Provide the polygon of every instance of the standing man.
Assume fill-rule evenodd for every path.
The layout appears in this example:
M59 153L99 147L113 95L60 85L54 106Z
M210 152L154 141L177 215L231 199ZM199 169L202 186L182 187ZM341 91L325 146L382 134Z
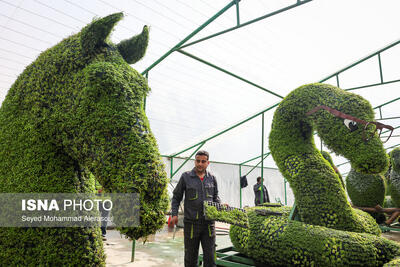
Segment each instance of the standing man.
M109 214L109 210L104 209L103 205L99 205L99 209L102 220L101 219L101 224L102 240L104 241L108 240L106 238L107 221L105 218L108 218ZM102 187L98 189L98 195L103 202L105 198L106 199L103 194L104 188Z
M218 191L217 182L215 176L206 170L209 164L209 152L200 149L195 156L195 166L192 170L183 173L176 187L173 192L172 204L172 223L177 225L178 219L178 207L185 193L184 208L184 243L185 253L184 257L185 267L197 266L198 261L199 245L201 243L203 251L204 267L211 267L215 266L215 221L210 221L205 219L203 208L203 201L212 201L220 203L220 199L218 195Z
M263 198L263 203L270 202L268 192L266 186L261 184L261 177L257 177L257 182L253 187L255 195L255 204L256 206L261 204L261 195Z

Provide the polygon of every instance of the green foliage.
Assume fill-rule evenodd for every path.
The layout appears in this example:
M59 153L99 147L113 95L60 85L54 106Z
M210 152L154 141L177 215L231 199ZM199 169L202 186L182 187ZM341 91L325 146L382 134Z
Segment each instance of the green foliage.
M353 205L360 207L374 207L377 205L384 206L385 196L385 185L384 176L381 174L363 174L351 169L351 170L346 178L346 187L348 195L351 200ZM378 224L383 222L386 220L386 216L382 213L372 212L367 212L375 219Z
M231 225L229 233L231 242L238 251L246 255L250 255L248 249L249 243L250 229L241 227L239 226Z
M384 267L396 267L400 266L400 257L396 257L396 258L385 264Z
M0 239L2 242L0 252L0 260L1 266L105 266L105 260L106 256L102 247L103 245L100 228L75 228L14 228L2 229L0 232Z
M95 20L87 26L82 29L81 34L81 46L84 53L90 54L94 53L97 49L105 46L108 38L113 28L118 21L122 19L124 13L115 13L104 18Z
M397 243L371 234L342 231L314 225L306 224L301 222L288 219L290 211L290 207L255 207L247 210L250 229L247 229L232 225L230 232L231 240L234 246L238 251L247 255L259 262L271 266L381 266L395 257L400 252ZM260 209L275 212L279 212L283 215L275 215L263 216L256 210Z
M231 240L236 249L262 263L274 266L380 266L399 255L400 246L394 242L378 236L381 232L374 219L363 211L351 208L342 182L328 161L324 159L315 146L312 133L316 130L321 138L332 151L349 159L356 170L365 173L377 173L384 172L388 164L387 157L379 137L375 135L367 142L363 140L363 125L351 132L341 119L324 110L319 111L309 116L305 113L322 104L367 121L374 120L374 113L369 103L359 96L329 85L319 84L309 84L292 91L281 103L275 112L269 141L271 153L281 172L289 183L295 195L300 221L289 220L290 207L256 207L247 210L249 229L232 225L230 233ZM268 212L260 213L260 209ZM275 215L278 211L282 215Z
M138 61L144 56L146 49L148 45L149 35L149 28L146 26L144 26L142 33L131 38L126 40L121 41L117 46L118 49L120 53L127 63L132 64L133 64Z
M152 133L143 108L143 100L149 90L146 79L128 65L115 46L107 39L115 23L122 18L122 12L94 21L80 32L65 39L53 47L45 51L31 64L22 73L10 89L0 111L0 192L93 192L95 178L104 188L105 192L140 193L140 227L119 229L128 237L136 239L154 233L164 225L165 221L164 213L168 207L167 178L158 150L156 141ZM104 256L99 229L17 229L1 228L0 233L0 266L33 265L67 265L74 261L79 265L91 266L104 265ZM124 53L139 54L134 46L130 46L130 51ZM138 50L142 51L144 44L139 42ZM57 239L61 244L54 244Z
M315 145L312 132L315 130L330 150L349 159L353 167L360 172L378 173L383 171L387 168L388 160L382 144L377 135L373 136L368 142L364 142L363 135L364 125L359 125L357 130L351 131L347 128L342 118L337 117L322 109L308 116L307 112L320 105L325 105L352 116L371 122L374 118L374 113L369 102L359 96L326 84L308 84L300 87L291 92L280 104L275 112L269 139L271 153L283 176L287 179L294 193L301 221L314 225L319 225L342 230L380 234L379 228L373 220L366 225L363 218L356 212L351 207L339 177L331 166L323 157Z
M392 169L391 162L392 161L390 155L390 153L388 153L389 159L389 165L388 169L385 173L384 175L385 181L385 186L386 190L385 194L386 196L390 196L391 189L390 178L390 174Z
M324 159L328 161L331 166L333 167L334 165L331 155L326 151L320 151L322 156L323 156Z
M391 162L392 168L395 172L400 172L400 148L394 148L390 153Z
M384 179L383 175L379 174L365 174L357 172L353 169L351 170L346 178L347 191L350 198L352 202L355 206L362 207L374 207L378 205L382 206L384 201L385 195L385 186Z
M339 177L341 183L343 187L344 189L345 187L345 183L344 183L342 175L340 173L337 168L334 164L331 156L328 152L324 151L321 151L321 153L324 159L328 161L329 163L334 169L336 173Z
M229 224L240 225L244 227L248 227L248 222L246 213L237 209L232 209L224 206L222 210L218 210L215 206L210 205L209 206L207 201L204 202L205 215L208 220L214 220L229 223Z
M390 152L391 164L391 169L390 174L388 177L388 183L389 195L390 193L392 199L395 206L396 207L400 207L400 148L395 148Z
M395 205L390 195L389 196L385 196L384 202L383 205L384 208L394 208L395 206Z

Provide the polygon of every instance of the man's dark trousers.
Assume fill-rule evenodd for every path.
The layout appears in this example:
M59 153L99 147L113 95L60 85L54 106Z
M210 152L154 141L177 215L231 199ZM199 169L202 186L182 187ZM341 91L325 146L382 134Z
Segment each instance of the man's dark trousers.
M105 210L103 206L104 205L99 205L100 214L102 218L108 218L110 210L109 212L109 210ZM104 220L101 221L101 229L102 235L106 235L106 230L108 221L104 219Z
M184 222L184 236L185 258L184 256L185 267L194 267L198 265L199 244L201 243L203 251L203 267L212 267L216 266L215 263L215 224L210 222L198 223L194 223Z

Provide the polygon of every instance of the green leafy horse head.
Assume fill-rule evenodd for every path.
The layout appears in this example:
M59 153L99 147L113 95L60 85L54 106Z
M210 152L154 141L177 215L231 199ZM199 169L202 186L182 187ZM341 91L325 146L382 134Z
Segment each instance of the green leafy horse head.
M144 98L149 91L147 80L129 65L139 60L144 56L148 42L149 30L145 25L141 34L114 45L108 38L115 24L124 16L121 12L106 17L95 20L78 33L67 38L40 54L38 58L26 68L11 87L2 105L0 112L0 192L93 192L95 179L103 186L106 192L139 193L141 206L139 227L120 229L128 236L135 239L153 233L164 224L164 216L168 203L166 187L167 179L155 139L150 130L149 123L144 111ZM5 264L24 265L9 259L24 258L20 255L28 255L33 263L48 264L53 265L62 259L69 259L69 254L81 265L85 263L91 265L102 258L101 241L92 231L79 229L31 229L24 231L14 231L1 229L9 241L1 240L0 246ZM51 248L37 239L47 231L48 238L56 240L76 236L64 249ZM31 240L34 245L21 250L21 254L14 255L12 248L17 246L18 240ZM55 262L45 257L52 254L52 250L57 250L60 257ZM37 255L37 251L51 251L42 253L43 257Z

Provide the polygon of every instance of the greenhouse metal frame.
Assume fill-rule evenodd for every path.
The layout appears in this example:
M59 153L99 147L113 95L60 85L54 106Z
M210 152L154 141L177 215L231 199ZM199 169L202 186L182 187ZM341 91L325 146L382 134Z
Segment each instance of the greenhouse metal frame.
M230 71L216 65L187 52L181 49L210 39L223 34L230 32L276 15L311 2L313 0L297 0L297 2L246 22L240 22L240 0L233 0L172 48L142 72L145 77L149 79L149 72L175 51L189 57L217 70L242 81L279 98L283 99L284 97L245 78L235 74ZM170 179L172 180L178 171L194 156L196 152L202 148L205 143L255 118L261 117L261 152L259 156L250 159L243 162L239 163L239 177L250 174L256 168L260 166L261 170L262 184L264 178L263 174L264 166L264 161L271 153L265 150L264 114L273 110L278 106L280 101L255 114L231 126L180 151L167 155L162 155L170 160ZM340 74L356 66L373 57L377 57L378 61L378 65L375 71L379 72L380 82L361 86L343 89L350 91L387 84L400 82L400 78L387 81L384 80L383 65L381 59L381 53L398 45L400 41L400 39L368 55L318 81L325 82L333 78L336 79L336 86L340 88ZM189 42L194 36L224 13L231 8L236 8L236 19L237 25L232 27L205 37ZM400 117L383 117L382 111L382 107L392 104L400 99L400 96L373 108L379 111L379 117L377 120L399 119ZM192 149L194 149L190 156L187 157L183 163L176 167L174 165L174 158ZM241 167L257 159L260 159L258 163L254 165L246 165L253 167L249 172L242 173ZM285 191L285 204L287 204L287 198L286 193L287 181L284 179ZM242 207L242 189L239 187L240 195L240 207ZM384 149L390 149L398 146L399 142L397 144ZM337 165L338 167L350 162L345 162ZM323 145L321 140L321 151ZM384 131L383 135L389 131ZM226 162L222 162L228 164L233 164ZM395 127L395 129L399 128L400 126Z

